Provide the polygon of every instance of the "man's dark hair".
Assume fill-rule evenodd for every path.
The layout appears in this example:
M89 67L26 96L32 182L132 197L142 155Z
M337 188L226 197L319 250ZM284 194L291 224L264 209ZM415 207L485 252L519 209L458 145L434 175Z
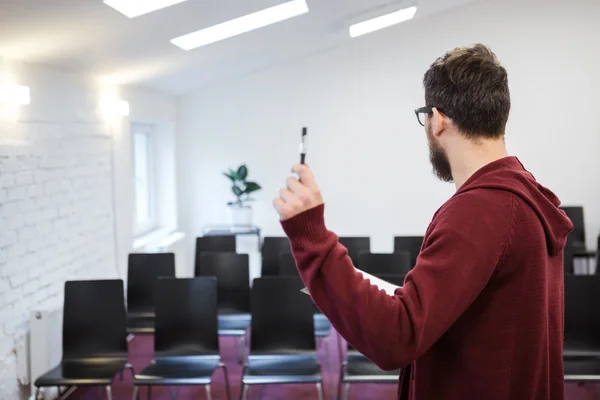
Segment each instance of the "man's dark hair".
M498 138L504 135L511 105L508 83L507 71L499 62L495 54L487 46L480 44L476 44L471 46L458 48L450 51L436 60L425 74L424 78L425 98L427 106L436 108L453 120L459 131L467 137L472 139L485 138Z

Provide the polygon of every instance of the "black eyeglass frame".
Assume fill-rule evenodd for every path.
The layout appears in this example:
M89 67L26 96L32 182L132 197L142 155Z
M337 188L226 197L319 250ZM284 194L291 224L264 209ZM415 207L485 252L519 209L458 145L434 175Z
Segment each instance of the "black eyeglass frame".
M433 107L429 107L425 106L427 107L421 107L414 110L416 116L418 121L421 126L425 126L424 122L421 122L420 117L419 115L422 114L427 113L425 114L431 115L433 112Z

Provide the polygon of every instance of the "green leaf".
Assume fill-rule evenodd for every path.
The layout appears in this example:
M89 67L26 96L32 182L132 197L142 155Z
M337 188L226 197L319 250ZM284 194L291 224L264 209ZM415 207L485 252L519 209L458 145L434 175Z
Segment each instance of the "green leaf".
M234 172L232 171L228 172L224 172L223 174L233 182L237 181L236 180L236 177Z
M261 186L255 182L246 182L246 187L244 191L244 193L248 194L252 193L261 189Z
M243 193L243 192L239 187L234 185L232 188L233 193L238 197L242 195Z
M236 174L238 179L243 181L247 178L248 172L246 165L241 165L243 166L240 166Z

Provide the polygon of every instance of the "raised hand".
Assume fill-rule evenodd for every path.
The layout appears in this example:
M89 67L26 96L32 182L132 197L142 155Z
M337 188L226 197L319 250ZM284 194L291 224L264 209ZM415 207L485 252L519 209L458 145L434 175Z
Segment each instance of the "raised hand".
M293 165L292 172L298 174L299 178L289 177L286 182L286 187L279 190L279 197L273 200L273 204L279 215L281 221L289 219L301 213L317 206L323 203L322 197L319 189L315 182L314 177L309 167L304 164Z

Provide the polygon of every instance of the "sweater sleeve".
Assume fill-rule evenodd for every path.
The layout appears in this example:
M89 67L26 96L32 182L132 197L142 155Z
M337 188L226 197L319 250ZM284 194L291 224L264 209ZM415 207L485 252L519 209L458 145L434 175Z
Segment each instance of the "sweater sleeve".
M416 265L407 275L404 285L391 296L374 286L355 270L345 247L338 242L338 237L326 228L324 220L324 204L314 208L281 223L290 241L299 272L314 302L336 329L351 345L384 370L392 370L405 367L427 351L470 305L484 288L502 259L510 240L513 228L514 203L510 194L498 196L485 190L476 190L452 198L436 215L427 236L425 246L418 258Z

